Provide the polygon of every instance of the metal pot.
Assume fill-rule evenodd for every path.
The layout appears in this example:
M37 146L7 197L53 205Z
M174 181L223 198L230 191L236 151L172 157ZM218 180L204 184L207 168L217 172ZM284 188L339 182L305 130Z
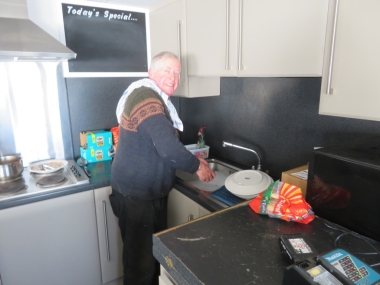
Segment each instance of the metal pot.
M20 176L23 171L23 167L22 158L18 156L14 155L10 155L8 156L0 156L0 181L5 181L14 179Z

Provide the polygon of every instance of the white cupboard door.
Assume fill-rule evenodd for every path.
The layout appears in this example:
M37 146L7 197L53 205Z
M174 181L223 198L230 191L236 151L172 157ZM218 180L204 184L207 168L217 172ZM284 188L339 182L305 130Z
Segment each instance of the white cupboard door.
M196 203L194 202L183 194L178 191L179 190L172 189L169 194L168 199L168 228L170 228L187 222L193 220L197 218L197 213L198 211Z
M199 205L198 212L199 210L199 217L202 217L211 213L210 211Z
M65 285L71 284L92 285L101 284L100 267L93 190L79 193L0 210L0 272L3 285L40 285L44 284Z
M376 0L341 0L338 2L335 0L330 2L328 28L326 40L326 51L324 59L324 63L319 111L320 114L363 119L380 121L380 88L378 84L380 80L380 39L378 29L380 26L380 1ZM336 14L336 25L334 30L334 22Z
M174 283L170 281L168 277L164 275L160 275L159 278L159 285L174 285Z
M239 29L241 33L238 69L238 76L276 77L289 76L321 76L325 37L325 33L328 10L328 0L268 0L264 1L260 0L240 0L239 10L241 15L241 25Z
M189 75L200 76L233 76L246 77L321 76L328 9L328 0L234 0L210 0L206 2L199 0L187 0L186 5L188 68Z
M203 207L177 190L176 189L172 189L169 194L168 199L168 228L180 225L188 222L210 213L211 212Z
M190 0L186 2L187 44L187 49L189 58L188 67L188 72L189 76L237 76L238 40L237 35L238 23L238 0Z
M99 247L102 278L102 284L106 284L111 281L123 277L122 252L123 244L118 223L118 218L113 213L109 200L109 196L112 191L112 187L105 187L94 190L95 196L95 201L96 215L98 230Z
M177 284L173 279L171 276L165 269L161 264L160 266L160 272L159 281L159 285L177 285Z
M181 75L179 85L173 96L188 97L188 98L197 97L216 96L220 95L220 77L212 77L188 76L188 62L194 59L193 54L187 54L187 42L186 27L187 25L185 17L185 0L179 0L155 10L150 13L151 50L153 56L158 53L164 51L170 51L174 53L180 58L181 64Z
M186 41L184 15L184 5L183 0L179 0L164 7L153 11L150 14L150 23L151 49L152 57L161 52L166 51L172 52L180 58L181 64L181 76L180 83L174 95L187 97L188 91L187 82L188 82L186 66L186 58L185 53Z

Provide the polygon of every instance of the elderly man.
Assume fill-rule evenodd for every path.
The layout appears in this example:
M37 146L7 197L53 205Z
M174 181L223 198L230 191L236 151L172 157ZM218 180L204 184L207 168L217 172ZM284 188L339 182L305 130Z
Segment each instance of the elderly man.
M124 284L134 285L143 284L158 284L159 266L152 253L152 234L167 228L167 195L174 185L176 169L197 174L202 181L210 181L216 176L204 159L198 159L189 152L178 139L178 130L183 131L183 126L169 98L178 87L180 74L180 63L177 56L169 52L162 52L153 58L148 73L150 79L142 79L131 84L120 99L117 109L117 115L120 126L120 130L118 146L112 166L111 184L113 191L109 198L115 215L119 218L119 224L124 245L123 250Z

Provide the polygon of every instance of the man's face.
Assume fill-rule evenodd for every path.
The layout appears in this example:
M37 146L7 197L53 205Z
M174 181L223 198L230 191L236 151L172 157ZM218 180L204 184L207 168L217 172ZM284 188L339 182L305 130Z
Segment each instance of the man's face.
M155 71L149 70L149 78L153 80L157 84L159 88L169 96L173 94L177 88L179 83L180 73L181 66L179 61L175 59L171 58L165 58L160 68Z

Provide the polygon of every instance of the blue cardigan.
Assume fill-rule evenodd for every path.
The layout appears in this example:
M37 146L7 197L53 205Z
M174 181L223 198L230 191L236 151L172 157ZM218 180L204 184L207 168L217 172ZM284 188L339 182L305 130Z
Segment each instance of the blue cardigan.
M119 140L114 160L112 164L111 183L112 188L122 194L134 198L146 200L151 200L161 198L167 195L174 185L176 169L192 173L195 173L199 167L199 160L185 148L176 135L176 131L173 126L165 104L160 96L152 89L145 87L141 87L133 91L128 97L120 124Z

